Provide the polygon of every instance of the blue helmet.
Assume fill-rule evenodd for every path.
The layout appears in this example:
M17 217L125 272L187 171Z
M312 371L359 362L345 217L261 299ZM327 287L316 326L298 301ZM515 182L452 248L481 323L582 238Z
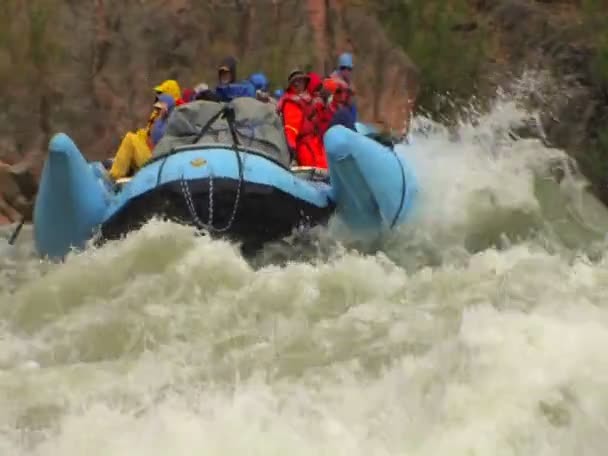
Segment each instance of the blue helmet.
M338 60L338 68L346 67L347 68L353 69L353 62L352 55L349 53L345 53L341 54Z
M274 92L274 96L276 99L280 99L284 94L284 90L282 89L276 89Z
M266 92L268 91L269 82L266 76L262 73L255 73L250 76L249 81L250 82L255 86L256 90L260 90Z

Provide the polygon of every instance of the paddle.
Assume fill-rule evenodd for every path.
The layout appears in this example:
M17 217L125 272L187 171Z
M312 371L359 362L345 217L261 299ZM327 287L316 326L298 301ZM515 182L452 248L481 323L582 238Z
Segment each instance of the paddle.
M25 218L22 218L21 220L11 235L8 242L9 245L14 245L21 230L25 222Z

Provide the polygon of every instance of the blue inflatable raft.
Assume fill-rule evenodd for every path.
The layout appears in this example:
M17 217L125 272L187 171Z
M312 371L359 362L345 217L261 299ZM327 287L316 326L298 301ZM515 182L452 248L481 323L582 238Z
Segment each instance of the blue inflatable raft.
M247 245L256 246L289 235L294 229L325 223L335 213L356 237L375 238L402 223L412 208L417 190L415 177L405 157L360 133L338 126L332 127L324 136L329 170L290 167L291 160L282 130L281 120L270 106L252 99L238 99L229 104L200 101L181 106L171 115L165 135L155 149L153 159L121 186L110 181L105 167L99 162L88 163L72 140L61 132L51 139L34 208L34 232L37 251L43 257L60 260L72 249L82 250L93 237L99 240L116 239L141 226L152 217L162 217L195 226L214 235L226 236Z

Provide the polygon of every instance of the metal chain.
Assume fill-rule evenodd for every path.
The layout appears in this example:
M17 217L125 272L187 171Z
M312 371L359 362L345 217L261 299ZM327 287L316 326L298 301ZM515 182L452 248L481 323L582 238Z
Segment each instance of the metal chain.
M208 206L208 226L213 228L214 203L214 186L213 175L211 171L209 175L208 196L209 201Z
M214 189L213 172L210 168L208 194L209 192L208 223L206 226L201 222L196 210L188 184L182 172L181 181L181 187L193 220L197 224L199 229L206 227L209 231L218 232L226 232L231 228L235 220L241 196L241 191L244 181L244 169L245 163L239 149L239 142L234 125L234 108L227 106L218 114L223 114L223 118L227 120L233 142L233 148L237 161L239 177L233 208L230 217L226 226L222 228L216 228L213 226L214 206ZM199 134L197 140L216 119L214 117Z
M181 183L182 190L191 216L193 220L199 229L207 228L209 231L220 232L226 232L231 228L235 220L241 195L242 179L240 179L239 185L238 185L232 212L229 220L226 226L222 228L216 228L213 226L214 206L214 202L213 198L214 192L214 183L213 176L210 172L209 179L209 200L208 211L209 215L207 224L203 223L198 216L187 181L182 174Z
M196 211L196 209L192 200L191 194L187 183L182 173L181 182L180 182L183 195L189 210L191 216L195 224L198 229L202 229L206 227L206 226L200 219Z
M240 199L241 193L242 184L243 179L240 180L237 186L237 192L236 194L232 212L229 220L227 224L224 228L216 228L211 225L211 219L210 221L210 225L213 230L217 232L226 232L231 228L236 216ZM210 196L213 192L213 188L212 184L213 180L211 178L210 183Z

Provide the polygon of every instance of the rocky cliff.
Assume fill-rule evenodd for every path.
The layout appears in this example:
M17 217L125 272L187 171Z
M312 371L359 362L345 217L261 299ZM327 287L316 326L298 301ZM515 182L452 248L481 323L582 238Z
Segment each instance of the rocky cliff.
M0 168L0 213L5 221L31 215L31 195L20 189L29 179L23 176L25 165L7 167L28 156L35 169L41 163L50 135L61 130L71 135L88 158L98 159L114 153L125 131L140 126L146 119L154 96L152 88L164 79L175 78L185 88L203 81L214 83L218 61L227 54L238 57L240 78L260 69L269 75L275 88L283 86L288 72L295 67L325 72L331 70L338 54L346 49L355 52L356 78L362 117L401 129L405 110L403 88L412 74L413 66L403 51L388 40L377 21L360 10L347 8L337 0L138 0L3 0L0 10L0 91L4 106L0 130L0 157L6 165Z
M153 86L167 78L177 79L183 87L214 81L217 62L228 53L238 57L241 78L260 70L268 74L275 88L284 85L286 75L294 66L329 73L338 54L346 49L355 53L355 81L362 118L398 130L402 128L407 107L405 86L419 93L419 108L445 119L449 114L433 101L437 92L448 92L459 100L493 95L497 85L511 81L525 69L539 69L550 73L556 84L550 98L529 100L544 110L543 126L552 144L570 151L592 181L596 192L608 203L608 4L603 0L416 0L405 2L361 0L106 0L2 0L0 7L0 98L4 102L0 124L0 215L6 221L30 215L36 177L50 136L59 130L70 134L90 160L112 155L125 131L143 124L151 105Z
M489 75L500 75L499 81L521 73L524 69L541 70L550 75L553 86L547 90L547 96L540 100L532 96L529 102L543 110L542 126L550 143L569 152L578 162L583 172L591 181L593 191L608 205L608 3L604 0L544 0L540 1L506 0L499 1L477 0L476 4L479 16L487 21L496 39L495 56L501 56L488 62L484 71Z
M552 145L566 150L577 159L583 172L590 178L594 192L608 205L608 2L604 0L452 0L448 2L421 0L402 2L351 0L365 6L379 18L393 41L401 45L419 66L422 90L419 99L419 107L444 122L454 118L454 106L467 106L472 97L481 102L495 96L497 87L510 88L524 73L538 75L533 82L534 88L527 90L527 98L518 100L541 113L543 137ZM539 130L528 129L517 133L537 135ZM448 93L448 97L436 97Z

